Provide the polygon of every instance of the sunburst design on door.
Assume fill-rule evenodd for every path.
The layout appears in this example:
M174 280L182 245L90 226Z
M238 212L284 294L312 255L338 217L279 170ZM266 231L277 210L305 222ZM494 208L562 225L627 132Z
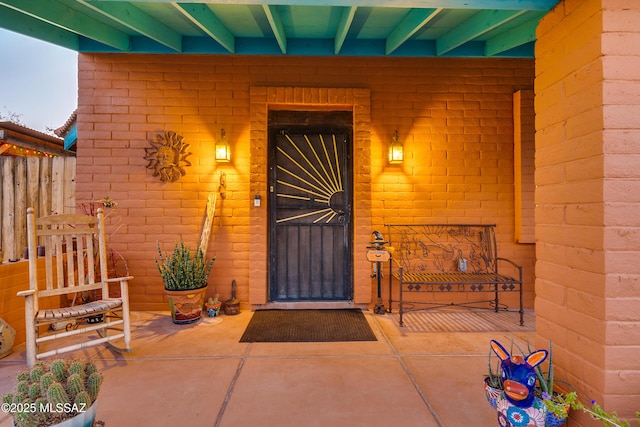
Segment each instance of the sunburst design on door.
M290 136L285 134L285 138L290 144L277 147L278 152L287 159L276 166L279 171L277 180L278 190L276 197L281 200L287 199L289 202L297 200L305 204L303 212L277 219L276 223L298 220L310 220L314 223L327 223L344 221L346 201L340 169L340 158L335 134L331 135L331 141L327 142L321 133L313 141L305 133L304 138L309 148L307 155Z

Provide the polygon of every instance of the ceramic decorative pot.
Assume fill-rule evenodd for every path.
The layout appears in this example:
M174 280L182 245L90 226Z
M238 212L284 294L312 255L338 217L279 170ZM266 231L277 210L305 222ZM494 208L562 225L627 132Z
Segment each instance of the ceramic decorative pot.
M484 380L484 384L485 394L488 401L491 406L495 409L496 407L496 403L498 398L502 392L502 389L497 388L493 387L489 384L489 379L487 376Z
M8 324L4 319L0 319L0 358L4 357L11 353L15 338L16 330Z
M564 404L564 416L557 415L552 412L547 412L545 420L545 427L559 427L565 424L568 417L568 413L570 408L570 404Z
M205 287L194 290L173 291L165 290L167 295L173 323L178 324L187 324L196 322L201 319L202 311L206 289Z
M205 303L205 307L206 313L209 317L216 317L219 315L221 306L222 305L219 301L218 303L214 303L210 304L209 303Z
M568 416L568 412L570 408L570 404L565 404L565 415L562 417L548 411L544 411L544 427L559 427L564 425ZM489 384L489 380L486 376L483 383L484 385L485 395L492 408L497 409L497 403L502 393L502 389L493 387ZM503 421L506 425L510 425L505 418Z

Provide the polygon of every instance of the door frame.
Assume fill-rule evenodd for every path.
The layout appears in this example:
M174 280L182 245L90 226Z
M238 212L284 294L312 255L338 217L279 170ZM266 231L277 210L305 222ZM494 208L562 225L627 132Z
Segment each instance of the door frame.
M268 256L267 283L267 301L272 302L298 302L315 301L319 302L334 301L354 301L354 224L353 211L354 206L353 187L354 183L353 156L353 119L352 112L346 111L279 111L269 115L268 138L268 165L267 220L267 252ZM344 281L344 297L338 298L277 298L274 286L277 286L275 274L277 252L275 214L276 214L274 186L277 174L275 169L276 163L276 137L283 131L299 135L312 135L332 133L343 135L347 138L345 154L345 174L343 178L343 182L348 212L348 222L343 231L346 235L342 238L346 247L341 274ZM333 123L324 123L331 120Z
M263 200L267 200L268 189L267 150L268 129L267 117L271 110L340 110L353 112L353 197L354 205L352 218L353 232L353 301L345 303L325 303L319 302L295 303L295 307L314 308L345 308L349 306L367 307L375 297L375 284L371 277L371 265L366 258L366 248L370 242L373 228L371 190L372 183L371 158L372 153L381 153L388 142L382 135L393 134L393 128L372 130L371 125L371 94L368 88L269 86L251 86L250 91L250 127L247 135L250 139L250 154L249 192L250 196L249 253L247 264L249 271L247 284L239 283L238 297L249 302L247 308L254 310L277 306L268 302L267 288L268 262L266 229L267 225L267 214L266 203L253 203L256 196ZM288 308L286 304L278 307Z

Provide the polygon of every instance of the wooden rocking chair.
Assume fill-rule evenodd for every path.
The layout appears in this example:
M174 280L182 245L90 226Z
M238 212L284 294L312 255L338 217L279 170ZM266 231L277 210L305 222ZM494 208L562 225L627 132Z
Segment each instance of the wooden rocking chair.
M109 278L103 209L98 209L97 216L78 214L59 214L35 219L34 208L27 208L30 289L17 293L25 298L26 345L27 366L32 367L36 360L105 343L117 352L131 352L131 342L128 291L128 282L132 277ZM44 264L44 280L38 277L43 264L38 265L37 253L38 239L44 244L45 255ZM118 296L109 296L110 283L119 283L119 292L114 289ZM92 301L82 304L82 295L93 295ZM46 351L39 351L40 343L48 342ZM98 323L87 320L98 318ZM80 339L67 338L77 335Z

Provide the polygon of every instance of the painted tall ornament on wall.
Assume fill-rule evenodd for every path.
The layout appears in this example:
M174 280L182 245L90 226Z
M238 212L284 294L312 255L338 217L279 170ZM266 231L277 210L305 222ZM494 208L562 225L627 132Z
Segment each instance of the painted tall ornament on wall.
M536 376L534 368L544 361L549 353L545 350L537 350L525 357L519 356L511 356L507 350L497 341L491 340L491 347L496 355L501 359L501 372L504 390L497 399L496 405L499 427L545 427L547 408L543 401L534 395L534 389L536 382Z
M163 134L157 134L150 142L150 147L145 148L145 153L144 159L148 161L146 168L151 169L154 177L158 176L162 182L175 182L187 173L184 167L191 166L191 162L186 158L192 154L188 151L190 145L184 142L184 137L172 131L168 131Z

